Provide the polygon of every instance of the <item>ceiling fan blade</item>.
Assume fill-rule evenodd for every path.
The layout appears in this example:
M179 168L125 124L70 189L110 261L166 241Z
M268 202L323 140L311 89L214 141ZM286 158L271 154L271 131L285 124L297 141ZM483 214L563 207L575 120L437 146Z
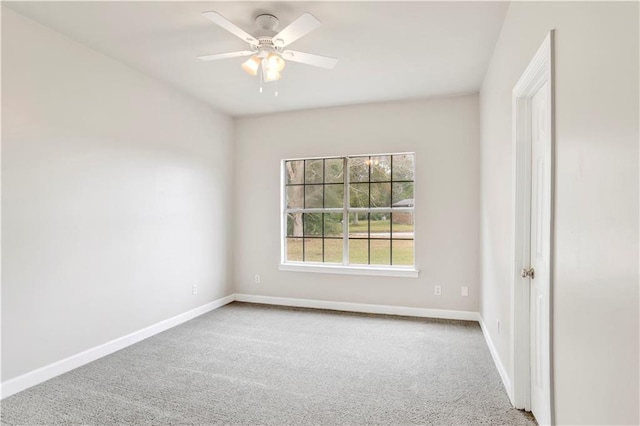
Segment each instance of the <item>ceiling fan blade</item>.
M296 20L290 24L273 37L273 39L277 46L283 47L302 37L320 26L322 24L319 20L309 13L305 13Z
M214 23L225 29L243 40L249 43L254 45L258 45L258 40L231 22L220 14L214 11L209 11L207 12L202 12L203 15Z
M250 56L256 52L245 50L247 51L239 51L224 53L200 56L196 57L201 60L206 61L216 60L228 58L239 57Z
M282 52L283 57L288 61L297 62L304 64L320 67L328 69L333 69L338 61L336 58L329 57L302 52L289 50L287 50Z

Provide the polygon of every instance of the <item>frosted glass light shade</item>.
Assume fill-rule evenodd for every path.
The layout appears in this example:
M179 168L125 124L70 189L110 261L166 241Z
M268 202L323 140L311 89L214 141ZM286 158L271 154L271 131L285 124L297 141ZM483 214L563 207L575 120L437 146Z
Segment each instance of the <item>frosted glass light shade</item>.
M285 62L279 54L271 52L267 57L268 70L274 70L278 72L282 71L283 70L285 66Z
M253 55L251 58L242 64L242 68L249 74L254 76L258 74L257 73L261 63L261 59L256 55Z
M281 78L281 74L275 69L267 69L264 75L264 81L266 82L270 82L279 80Z

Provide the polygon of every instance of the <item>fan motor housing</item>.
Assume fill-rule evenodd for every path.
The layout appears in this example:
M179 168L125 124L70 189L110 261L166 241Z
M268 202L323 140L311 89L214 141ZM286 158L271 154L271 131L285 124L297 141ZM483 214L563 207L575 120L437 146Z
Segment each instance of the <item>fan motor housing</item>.
M259 44L254 48L260 52L279 52L283 49L281 47L277 46L272 37L268 36L259 36L257 37Z

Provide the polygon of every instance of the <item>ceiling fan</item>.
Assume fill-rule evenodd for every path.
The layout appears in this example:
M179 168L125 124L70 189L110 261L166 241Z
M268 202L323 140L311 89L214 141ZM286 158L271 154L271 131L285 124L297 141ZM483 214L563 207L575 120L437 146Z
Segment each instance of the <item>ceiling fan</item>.
M260 29L255 36L249 34L215 11L203 12L205 17L249 44L249 50L199 56L200 60L207 61L238 57L251 56L247 61L242 64L242 68L248 73L255 76L260 72L261 81L267 82L278 81L281 77L281 72L285 66L285 60L330 69L336 65L338 59L308 53L283 49L288 45L317 28L321 25L320 21L309 13L305 13L279 32L275 31L279 23L278 17L270 14L261 14L256 17L256 22Z

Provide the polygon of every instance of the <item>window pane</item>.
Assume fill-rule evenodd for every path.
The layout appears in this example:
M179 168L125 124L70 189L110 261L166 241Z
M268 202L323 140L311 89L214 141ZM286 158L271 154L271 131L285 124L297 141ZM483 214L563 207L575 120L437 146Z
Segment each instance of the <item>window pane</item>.
M392 173L394 181L414 181L414 154L402 154L400 155L393 155L393 169Z
M324 241L324 262L343 263L343 243L342 239L332 239L326 238Z
M304 160L297 161L289 161L285 162L286 184L302 184L304 175Z
M322 238L304 238L304 262L322 262Z
M391 260L390 244L390 240L370 240L370 263L380 265L389 265Z
M286 238L287 257L287 261L303 261L302 246L303 242L302 238Z
M323 185L305 185L305 208L323 208Z
M343 217L343 213L324 213L324 236L335 237L342 237L343 233L343 223L342 225Z
M392 240L392 265L413 265L414 257L414 240Z
M391 207L391 183L371 183L370 186L371 196L370 207Z
M349 238L368 238L368 213L349 213Z
M349 264L368 264L368 240L349 239Z
M412 265L415 250L414 211L397 211L406 208L411 210L414 205L414 154L383 155L284 161L285 185L284 189L285 209L313 209L314 213L285 213L285 256L287 261L342 264L345 254L350 264L359 265ZM349 208L357 210L373 209L382 211L348 212ZM344 253L345 243L344 238L348 238L349 253ZM349 197L349 204L345 205L344 197ZM349 179L349 186L344 184Z
M355 158L349 158L349 178L350 182L369 182L369 157L357 157Z
M303 213L291 213L287 215L287 236L303 237Z
M389 213L370 213L370 238L390 238L390 226Z
M392 215L392 239L415 239L414 231L413 212L393 212Z
M414 201L414 184L411 182L398 183L394 182L393 185L393 192L392 207L413 207Z
M322 213L304 213L304 236L322 236Z
M317 160L306 160L305 169L305 183L309 184L310 183L323 183L323 159Z
M391 156L376 156L371 158L370 162L371 166L371 181L391 181Z
M344 204L344 184L330 184L325 186L325 208L342 208Z
M369 207L369 183L363 183L361 184L350 184L350 207Z
M286 194L287 208L303 208L304 196L304 185L295 185L293 186L286 186Z
M343 167L344 169L344 161L341 157L336 159L325 159L325 183L344 183Z

